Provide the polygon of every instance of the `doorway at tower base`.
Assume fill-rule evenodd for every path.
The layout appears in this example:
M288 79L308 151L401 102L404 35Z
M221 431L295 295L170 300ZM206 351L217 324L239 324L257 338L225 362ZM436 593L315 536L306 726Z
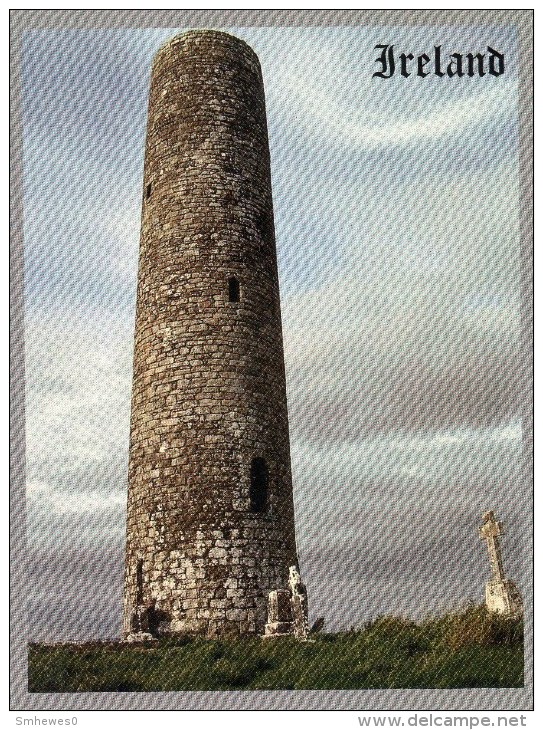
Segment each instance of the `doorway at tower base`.
M152 624L152 613L155 605L151 604L149 605L137 605L132 615L130 631L123 640L129 643L137 643L157 640L157 637L151 632Z

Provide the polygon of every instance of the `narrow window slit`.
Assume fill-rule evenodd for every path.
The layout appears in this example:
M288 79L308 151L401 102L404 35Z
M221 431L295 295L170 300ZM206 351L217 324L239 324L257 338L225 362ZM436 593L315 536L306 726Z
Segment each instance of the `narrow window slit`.
M146 191L145 196L147 201L151 196L152 188L152 183L148 183L146 187Z
M143 600L143 560L139 559L137 563L136 570L136 603L141 604Z
M269 473L265 459L261 457L257 457L252 460L251 466L250 483L249 497L250 495L250 508L252 512L261 513L266 511L268 503L268 495Z
M238 280L235 276L228 279L228 284L229 302L240 302L240 285Z

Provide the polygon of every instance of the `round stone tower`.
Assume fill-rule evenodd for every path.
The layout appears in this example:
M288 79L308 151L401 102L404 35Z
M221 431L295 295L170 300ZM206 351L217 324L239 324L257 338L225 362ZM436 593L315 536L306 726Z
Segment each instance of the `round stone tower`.
M147 130L137 303L131 425L123 635L144 631L154 634L188 632L213 636L264 632L268 592L288 585L289 566L297 563L296 555L285 380L268 143L263 84L258 58L246 42L217 31L192 31L172 39L158 51L153 64Z

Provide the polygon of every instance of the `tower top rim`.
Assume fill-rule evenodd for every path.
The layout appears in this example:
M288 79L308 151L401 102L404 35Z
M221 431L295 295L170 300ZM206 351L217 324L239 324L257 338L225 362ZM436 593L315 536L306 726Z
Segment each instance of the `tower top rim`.
M192 29L175 35L160 46L154 56L153 65L159 60L164 53L176 46L183 45L188 41L200 37L212 39L213 38L225 41L232 47L237 47L249 54L260 66L260 62L256 53L250 45L242 39L230 33L213 29Z

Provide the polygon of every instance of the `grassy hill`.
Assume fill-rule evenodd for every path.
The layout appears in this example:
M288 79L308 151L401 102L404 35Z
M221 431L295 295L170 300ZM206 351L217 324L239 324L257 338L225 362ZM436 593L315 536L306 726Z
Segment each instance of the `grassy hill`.
M335 689L398 688L523 687L523 620L505 620L488 614L483 605L416 624L400 618L382 617L358 631L334 634L316 634L311 642L300 642L290 637L264 641L259 638L220 640L185 637L167 638L141 645L114 643L46 646L35 644L29 646L29 692L226 690L233 689Z

